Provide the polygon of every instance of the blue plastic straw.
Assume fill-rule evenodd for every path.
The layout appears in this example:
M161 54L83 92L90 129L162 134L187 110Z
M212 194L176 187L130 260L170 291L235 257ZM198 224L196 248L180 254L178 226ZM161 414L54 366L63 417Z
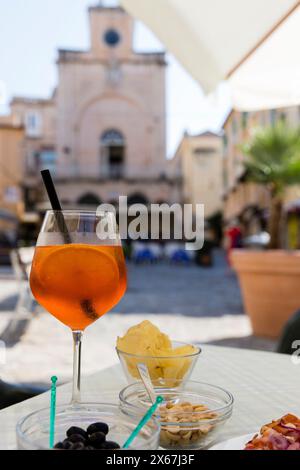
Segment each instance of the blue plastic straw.
M55 430L55 425L56 405L56 387L57 377L52 375L51 380L52 383L51 388L51 393L50 414L50 425L49 442L50 448L51 450L54 446Z
M159 396L157 396L155 403L151 406L132 433L124 444L122 449L127 449L140 432L141 430L151 418L154 413L159 405L159 404L163 402L163 397Z

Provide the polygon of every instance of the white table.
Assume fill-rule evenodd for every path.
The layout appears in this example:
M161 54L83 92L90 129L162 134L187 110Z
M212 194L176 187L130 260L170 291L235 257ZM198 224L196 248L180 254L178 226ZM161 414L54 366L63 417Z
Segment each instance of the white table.
M211 346L204 346L193 374L192 379L207 382L226 388L234 395L235 400L233 416L223 429L220 440L256 431L264 424L289 412L300 415L300 365L293 364L290 356L273 353L252 351ZM90 376L83 378L83 399L87 401L94 401L117 402L120 389L126 385L120 364ZM0 450L16 448L15 429L18 420L30 412L49 405L49 394L47 393L0 411ZM68 384L58 388L58 402L66 403L70 398L71 388Z

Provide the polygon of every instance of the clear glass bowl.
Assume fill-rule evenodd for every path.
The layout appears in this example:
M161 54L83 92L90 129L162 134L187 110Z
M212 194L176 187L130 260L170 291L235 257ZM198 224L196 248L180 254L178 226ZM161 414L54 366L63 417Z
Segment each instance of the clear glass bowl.
M106 422L109 426L110 430L107 439L117 442L121 447L135 428L143 416L143 410L137 410L129 415L122 412L119 405L115 405L104 403L86 403L78 405L68 405L58 406L56 410L55 443L62 441L66 438L66 431L72 426L78 426L85 429L91 424L95 422ZM36 411L23 418L18 422L16 431L17 435L17 446L19 450L49 450L49 408ZM158 449L160 428L157 418L152 418L143 428L130 447L130 449L137 450L153 450Z
M171 380L170 387L155 387L155 391L165 399L157 413L161 425L160 446L165 449L183 449L187 450L208 448L218 439L218 435L222 427L232 414L233 404L233 397L231 393L219 387L212 385L195 381L187 381L183 385L181 381L174 386L174 380ZM129 415L139 409L144 412L149 407L149 398L142 383L136 382L123 389L120 393L120 404L125 413ZM166 410L166 406L178 405L178 404L188 403L195 405L192 409L181 406L179 410L170 408ZM203 410L199 405L204 405L208 410ZM199 410L195 409L198 404Z
M137 364L142 363L147 365L151 379L154 385L163 385L167 380L170 385L172 378L176 382L180 381L183 382L187 380L190 376L201 352L199 347L194 345L195 349L193 353L176 356L145 356L127 353L116 348L122 367L128 382L133 383L141 379L137 368ZM188 344L183 342L173 341L171 346L174 348L188 346Z

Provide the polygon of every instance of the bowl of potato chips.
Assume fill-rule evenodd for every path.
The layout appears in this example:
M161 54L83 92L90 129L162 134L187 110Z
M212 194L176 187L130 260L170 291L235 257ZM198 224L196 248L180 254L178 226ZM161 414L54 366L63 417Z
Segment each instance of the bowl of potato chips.
M129 329L124 337L119 337L117 341L117 352L125 374L129 383L136 382L140 377L137 365L142 363L147 366L151 380L154 386L162 385L167 382L172 386L172 380L175 383L182 383L188 379L199 357L201 350L198 346L177 341L171 341L170 338L149 321L143 321L143 322Z

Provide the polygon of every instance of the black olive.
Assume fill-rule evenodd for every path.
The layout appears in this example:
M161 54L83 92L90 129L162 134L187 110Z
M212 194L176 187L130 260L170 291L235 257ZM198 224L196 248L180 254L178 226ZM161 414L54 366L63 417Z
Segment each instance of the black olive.
M109 427L106 423L102 422L98 422L91 424L87 429L87 433L90 435L95 433L97 432L101 432L107 435L109 431Z

